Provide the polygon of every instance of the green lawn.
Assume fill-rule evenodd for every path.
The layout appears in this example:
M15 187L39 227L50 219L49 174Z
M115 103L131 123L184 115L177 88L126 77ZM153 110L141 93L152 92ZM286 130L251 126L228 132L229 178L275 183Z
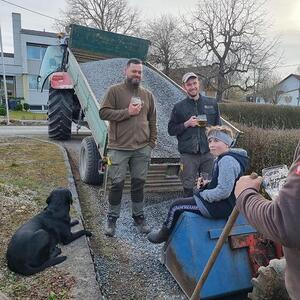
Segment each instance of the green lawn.
M47 114L45 113L35 113L23 111L9 111L9 115L10 119L19 120L47 120Z

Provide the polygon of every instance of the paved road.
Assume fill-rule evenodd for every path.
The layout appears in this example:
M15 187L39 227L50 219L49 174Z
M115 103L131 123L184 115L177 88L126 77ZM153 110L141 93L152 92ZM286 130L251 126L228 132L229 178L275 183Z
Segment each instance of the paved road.
M11 125L7 126L0 126L0 136L9 136L28 135L43 135L47 136L48 134L48 126L14 126ZM87 127L82 127L78 133L80 135L84 134L88 134L90 131ZM72 126L72 134L77 134L76 126L74 123Z

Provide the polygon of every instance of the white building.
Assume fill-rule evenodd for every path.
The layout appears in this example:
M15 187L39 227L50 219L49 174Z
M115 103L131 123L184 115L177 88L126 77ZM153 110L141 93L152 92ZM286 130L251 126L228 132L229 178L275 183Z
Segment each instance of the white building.
M46 90L42 93L37 90L37 79L42 59L48 45L58 45L58 40L56 34L51 32L39 31L24 29L21 28L21 15L17 13L12 13L13 38L14 46L14 53L4 53L4 60L6 77L8 93L8 97L12 99L23 99L22 102L29 103L31 111L43 111L47 110L48 90ZM0 69L0 94L3 95L3 72L1 66ZM2 63L0 55L0 66Z
M280 82L278 84L278 95L279 93L278 100L278 104L281 105L299 106L300 104L300 75L292 74L288 76Z

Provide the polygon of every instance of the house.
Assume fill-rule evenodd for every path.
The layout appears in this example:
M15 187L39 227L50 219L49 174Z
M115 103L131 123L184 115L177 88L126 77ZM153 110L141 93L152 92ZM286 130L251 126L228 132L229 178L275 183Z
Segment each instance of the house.
M277 84L277 88L278 98L277 102L280 106L281 105L300 106L300 75L292 74L291 74L285 78Z
M24 29L21 28L21 15L18 13L12 13L13 38L14 48L14 53L4 53L4 61L8 93L8 97L12 99L23 99L22 102L28 103L31 111L42 112L47 110L48 90L46 90L42 93L37 90L37 78L42 60L48 45L57 45L59 42L56 34L51 32L39 31ZM0 95L3 95L3 72L1 66L0 69ZM0 56L0 66L2 63Z

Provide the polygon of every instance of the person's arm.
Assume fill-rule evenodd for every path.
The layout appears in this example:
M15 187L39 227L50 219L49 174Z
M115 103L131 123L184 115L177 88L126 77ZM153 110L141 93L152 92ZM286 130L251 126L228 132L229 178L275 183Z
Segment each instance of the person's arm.
M131 117L128 108L124 109L116 109L116 96L113 88L110 88L106 94L103 101L102 105L99 111L99 115L102 120L115 121L119 122L127 119Z
M157 138L157 125L156 110L155 103L152 93L150 97L151 102L150 109L148 113L148 119L149 123L150 135L149 145L153 148L155 147Z
M225 199L229 197L232 192L234 188L235 181L239 174L241 169L239 164L236 159L230 156L224 156L218 163L219 169L218 180L218 184L215 188L211 189L205 189L198 194L205 200L211 203L220 201Z
M287 247L294 248L300 248L300 237L299 233L300 219L300 157L299 155L291 168L286 183L281 189L277 198L271 202L267 200L257 192L261 179L252 179L247 176L241 177L239 181L237 182L235 192L237 199L237 207L246 217L250 224L256 228L261 233L270 239L280 243Z
M184 132L185 128L184 123L178 123L178 118L176 109L176 105L175 105L172 110L169 122L168 123L168 132L170 136L175 136L180 135Z

